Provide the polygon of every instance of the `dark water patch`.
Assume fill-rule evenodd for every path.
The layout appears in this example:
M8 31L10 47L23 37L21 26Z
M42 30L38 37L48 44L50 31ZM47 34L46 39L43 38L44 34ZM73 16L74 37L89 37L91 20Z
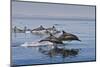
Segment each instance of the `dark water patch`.
M79 49L71 49L59 48L58 47L48 50L50 51L46 50L45 50L40 47L39 49L39 53L40 52L45 55L49 55L47 56L51 57L55 56L60 55L64 58L65 57L75 56L78 55L79 51Z

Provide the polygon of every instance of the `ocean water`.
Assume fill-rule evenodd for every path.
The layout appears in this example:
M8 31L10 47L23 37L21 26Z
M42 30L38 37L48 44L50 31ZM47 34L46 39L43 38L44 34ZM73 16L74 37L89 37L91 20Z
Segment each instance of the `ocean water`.
M16 34L12 32L12 40L11 44L12 54L12 65L27 65L34 64L32 65L37 64L42 64L59 63L66 63L71 62L88 61L94 61L96 60L95 51L96 47L95 49L95 21L93 20L90 21L86 20L74 20L76 21L72 20L34 20L30 19L32 20L26 19L14 19L14 22L12 19L12 29L15 25L16 26L22 29L23 29L25 25L26 26L30 29L33 29L39 27L41 25L43 25L45 27L50 27L54 26L59 30L65 30L66 32L74 34L78 36L81 41L82 42L77 41L67 42L65 46L68 49L80 49L79 52L79 54L75 56L71 57L70 56L68 57L62 58L61 54L56 56L50 57L40 52L39 51L39 47L34 47L30 48L26 47L22 47L20 46L26 42L35 42L35 41L43 39L43 38L47 36L43 35L36 35L29 33L16 33Z

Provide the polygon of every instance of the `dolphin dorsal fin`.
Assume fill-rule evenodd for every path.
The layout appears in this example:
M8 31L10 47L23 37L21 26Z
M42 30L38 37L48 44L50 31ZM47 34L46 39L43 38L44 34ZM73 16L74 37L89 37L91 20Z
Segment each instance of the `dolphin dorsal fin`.
M42 24L41 26L40 24L40 28L43 28Z
M51 27L54 28L55 28L55 26Z
M66 33L63 29L62 33L63 31L63 34Z

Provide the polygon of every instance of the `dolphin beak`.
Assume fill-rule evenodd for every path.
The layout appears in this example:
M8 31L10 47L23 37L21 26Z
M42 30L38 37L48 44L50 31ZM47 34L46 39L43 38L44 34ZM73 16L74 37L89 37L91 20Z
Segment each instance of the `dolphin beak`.
M81 40L77 40L80 41L81 43Z

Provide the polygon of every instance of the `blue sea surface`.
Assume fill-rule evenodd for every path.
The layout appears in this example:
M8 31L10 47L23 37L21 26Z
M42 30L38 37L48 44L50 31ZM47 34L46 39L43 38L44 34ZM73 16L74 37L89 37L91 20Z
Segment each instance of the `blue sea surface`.
M38 49L38 47L34 47L30 48L20 47L20 45L25 43L26 42L35 42L33 41L38 40L44 38L44 36L40 36L34 35L30 33L18 33L14 34L12 31L12 41L11 45L12 53L12 64L15 65L23 65L38 64L42 64L57 63L70 62L87 61L94 61L96 60L95 51L96 47L95 46L95 21L91 20L93 21L81 20L83 21L79 20L72 21L70 20L35 20L23 19L25 20L21 19L14 19L14 21L12 21L12 29L15 25L16 26L22 29L23 29L25 25L26 26L30 29L33 29L39 27L41 25L43 25L45 27L50 27L54 26L58 29L61 30L65 30L66 32L74 34L78 36L81 41L82 42L76 41L68 42L65 47L69 49L73 48L74 49L80 49L79 54L77 56L69 57L62 58L62 56L56 56L52 57L52 58L39 52Z

